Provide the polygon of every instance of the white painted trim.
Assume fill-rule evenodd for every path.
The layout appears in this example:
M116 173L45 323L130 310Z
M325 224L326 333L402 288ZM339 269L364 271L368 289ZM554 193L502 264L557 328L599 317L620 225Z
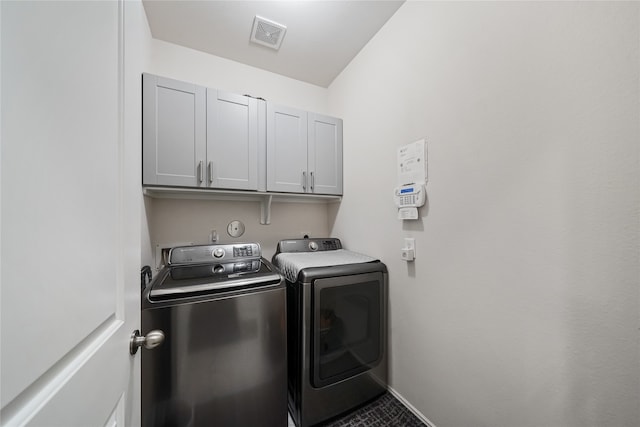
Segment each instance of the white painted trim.
M117 404L106 423L105 422L105 427L120 427L125 426L125 394L123 393L119 399Z
M124 0L118 0L118 98L117 103L118 107L118 124L117 146L118 166L117 213L118 228L117 245L114 249L114 253L118 254L116 266L116 290L117 294L116 303L116 318L120 320L125 321L125 268L125 260L126 254L120 249L126 247L125 243L126 239L124 233L126 232L124 207L125 203L125 185L129 184L124 181L125 174L124 170L125 166L124 150L125 138L124 134L125 118L125 44Z
M433 423L428 419L410 403L401 395L394 389L390 386L388 386L388 391L404 405L417 417L424 423L429 427L436 427L434 423Z

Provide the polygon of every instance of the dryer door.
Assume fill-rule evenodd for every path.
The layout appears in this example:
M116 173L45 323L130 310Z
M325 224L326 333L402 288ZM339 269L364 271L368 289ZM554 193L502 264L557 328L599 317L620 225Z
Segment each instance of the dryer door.
M313 283L311 335L311 373L313 386L317 388L323 387L353 376L375 367L383 357L384 330L384 278L381 272L317 279Z

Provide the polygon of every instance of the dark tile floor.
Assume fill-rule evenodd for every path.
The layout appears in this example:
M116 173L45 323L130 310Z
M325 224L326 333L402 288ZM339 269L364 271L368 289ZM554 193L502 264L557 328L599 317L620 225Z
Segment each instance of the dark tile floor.
M385 394L363 406L358 408L351 412L322 424L322 427L423 427L426 425L419 419L415 415L390 393ZM296 427L290 417L288 427Z

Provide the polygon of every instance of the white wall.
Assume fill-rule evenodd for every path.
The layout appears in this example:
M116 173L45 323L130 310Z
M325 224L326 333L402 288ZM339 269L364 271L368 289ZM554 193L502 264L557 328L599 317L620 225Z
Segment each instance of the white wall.
M333 232L351 248L380 257L388 265L390 274L391 365L392 387L437 426L637 426L640 421L638 317L640 172L639 157L639 7L638 3L546 2L406 2L329 88L329 111L344 119L345 196L330 217ZM397 147L426 136L429 143L428 203L418 221L401 223L392 202ZM406 235L417 239L417 260L413 265L401 262L399 250Z
M327 89L219 57L159 40L153 38L152 55L152 61L148 72L213 88L241 94L247 94L285 105L319 113L327 114Z
M260 225L260 206L258 202L196 201L160 199L156 200L145 197L143 223L143 264L155 265L154 259L155 249L158 244L167 244L189 242L200 244L208 243L210 230L217 229L221 242L244 241L256 241L261 243L264 257L271 258L278 241L285 238L302 237L302 232L307 232L314 236L327 236L329 232L327 204L285 203L272 203L271 225ZM309 111L327 114L327 89L292 79L222 58L158 40L151 39L151 60L147 72L231 92L261 97L269 101ZM246 226L245 235L235 240L226 234L227 223L236 219L242 220Z
M313 236L326 236L329 230L327 205L314 203L272 203L271 216L271 225L260 225L260 203L253 202L154 199L147 199L152 205L149 226L150 235L154 237L153 242L154 247L159 244L166 248L174 243L208 243L210 230L216 229L221 242L260 242L265 258L271 259L279 240L287 238L301 238L303 232ZM227 233L227 224L233 220L241 220L245 225L245 234L238 238L232 238Z

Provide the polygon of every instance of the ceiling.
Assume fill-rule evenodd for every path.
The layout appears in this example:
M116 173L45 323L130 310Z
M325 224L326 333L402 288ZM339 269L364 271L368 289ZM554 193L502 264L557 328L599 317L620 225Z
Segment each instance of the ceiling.
M383 0L263 1L251 1L229 0L225 1L155 0L142 0L153 37L162 40L215 55L327 88L331 83L405 1L403 0ZM280 49L277 51L249 41L255 15L282 24L287 27Z

